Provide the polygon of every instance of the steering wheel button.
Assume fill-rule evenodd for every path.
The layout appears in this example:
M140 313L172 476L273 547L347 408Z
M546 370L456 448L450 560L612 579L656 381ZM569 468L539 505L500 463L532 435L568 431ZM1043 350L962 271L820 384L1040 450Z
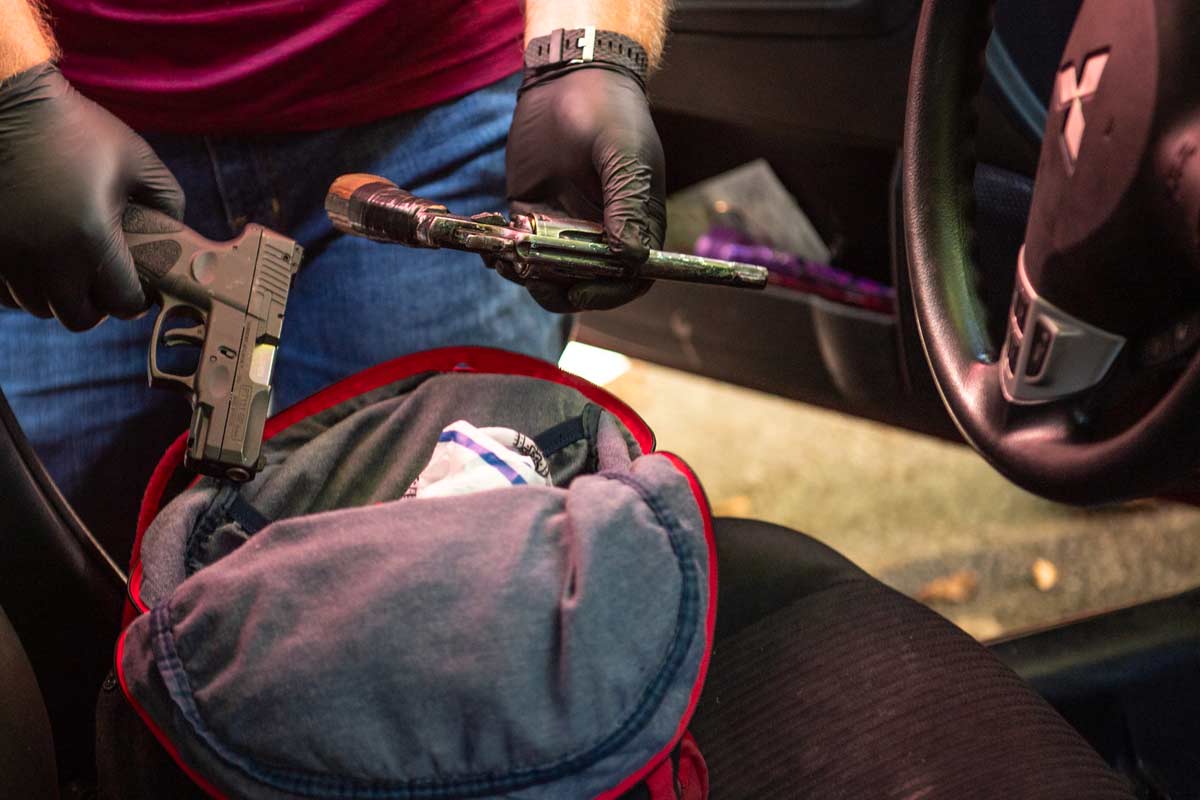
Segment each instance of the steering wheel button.
M1022 344L1024 337L1024 332L1016 318L1010 317L1008 329L1008 340L1011 345L1019 349Z
M1019 287L1014 293L1012 308L1012 313L1018 330L1024 332L1025 322L1029 306L1029 299Z
M1030 380L1035 381L1042 376L1046 368L1047 358L1054 341L1054 333L1040 318L1036 324L1032 335L1032 339L1029 347L1030 351L1025 366L1025 374Z
M1018 362L1020 351L1020 341L1011 330L1005 345L1005 355L1007 363L1008 372L1013 375L1017 374Z
M1109 370L1125 343L1125 339L1088 323L1059 308L1039 295L1029 280L1025 265L1025 248L1018 255L1017 284L1018 290L1014 297L999 377L1004 398L1014 404L1035 404L1053 402L1096 386ZM1019 326L1018 313L1024 308L1024 325Z

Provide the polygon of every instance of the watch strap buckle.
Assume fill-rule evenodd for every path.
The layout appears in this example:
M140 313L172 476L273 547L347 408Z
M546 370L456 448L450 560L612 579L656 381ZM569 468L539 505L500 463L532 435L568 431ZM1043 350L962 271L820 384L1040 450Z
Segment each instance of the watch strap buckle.
M595 60L596 36L596 28L593 26L588 26L583 29L583 35L577 40L577 46L581 51L581 55L571 60L572 64L588 63Z

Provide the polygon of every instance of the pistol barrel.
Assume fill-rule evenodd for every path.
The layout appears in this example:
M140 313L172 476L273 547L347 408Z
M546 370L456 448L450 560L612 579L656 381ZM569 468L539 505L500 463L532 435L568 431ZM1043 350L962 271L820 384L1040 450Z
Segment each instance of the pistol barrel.
M652 250L646 263L640 268L639 275L646 278L683 281L740 288L762 289L766 286L769 273L765 267L677 253Z

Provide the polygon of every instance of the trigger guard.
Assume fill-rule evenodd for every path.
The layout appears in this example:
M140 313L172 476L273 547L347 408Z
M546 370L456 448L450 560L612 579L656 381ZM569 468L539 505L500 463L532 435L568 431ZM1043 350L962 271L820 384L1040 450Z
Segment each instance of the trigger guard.
M154 323L147 361L148 381L150 388L168 388L190 392L195 392L196 373L182 375L166 372L158 366L158 351L160 346L175 346L164 342L163 329L166 322L173 312L182 308L195 312L194 308L188 304L175 302L164 304Z

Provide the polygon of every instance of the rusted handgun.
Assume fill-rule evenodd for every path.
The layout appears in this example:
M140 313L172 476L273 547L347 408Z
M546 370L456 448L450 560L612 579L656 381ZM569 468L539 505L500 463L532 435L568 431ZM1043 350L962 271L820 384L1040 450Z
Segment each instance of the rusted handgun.
M606 245L602 227L592 222L534 214L513 216L510 222L497 212L465 217L451 214L445 205L414 196L383 177L353 173L336 179L326 197L326 210L336 230L378 241L424 248L447 248L477 253L507 263L520 278L563 281L644 278L692 282L742 288L764 288L769 274L764 267L651 249L649 259L639 267L632 267Z
M166 215L135 205L129 205L122 224L139 275L153 300L162 306L155 323L148 359L149 385L181 388L189 393L193 409L184 464L195 471L240 482L250 480L261 467L260 456L265 423L270 409L272 371L292 278L301 263L302 249L295 241L253 223L236 239L222 243L212 242ZM160 369L159 345L169 347L186 344L200 347L200 359L193 374L181 375ZM167 321L188 320L191 326L165 328Z

